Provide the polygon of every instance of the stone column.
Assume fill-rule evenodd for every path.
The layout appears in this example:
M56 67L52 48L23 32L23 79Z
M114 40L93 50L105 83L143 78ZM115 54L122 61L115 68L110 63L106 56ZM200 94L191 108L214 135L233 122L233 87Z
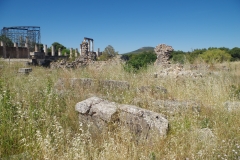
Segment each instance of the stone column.
M44 45L44 51L46 57L48 55L47 46L48 45Z
M61 48L59 48L58 51L58 56L61 56Z
M25 47L28 48L29 47L28 44L28 37L26 37Z
M55 56L55 50L54 46L51 46L51 55L54 56Z
M1 42L1 46L3 47L3 58L6 58L6 49L5 44L2 40Z
M25 46L27 49L28 54L27 52L28 55L28 58L30 58L29 49L28 41L28 37L26 37L26 41Z
M14 43L14 47L16 47L16 58L19 58L19 54L18 43Z
M77 52L78 53L77 47L75 50L75 55L76 59L78 56Z
M70 57L71 59L73 55L72 51L73 51L71 47L70 50Z
M88 52L90 52L90 40L88 40Z
M80 55L83 55L81 54L82 50L82 44L80 44Z
M6 58L6 47L5 42L1 41L1 46L3 46L3 58Z
M94 52L94 41L92 39L92 52Z
M35 52L38 52L38 47L35 43Z

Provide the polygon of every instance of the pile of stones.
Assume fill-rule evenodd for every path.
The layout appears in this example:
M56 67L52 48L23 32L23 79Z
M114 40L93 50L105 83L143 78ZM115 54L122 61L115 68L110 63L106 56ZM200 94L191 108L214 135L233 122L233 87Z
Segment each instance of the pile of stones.
M155 65L165 65L170 64L169 60L171 53L173 50L172 46L169 46L165 44L158 44L160 45L156 46L154 50L157 55L157 60L155 61Z

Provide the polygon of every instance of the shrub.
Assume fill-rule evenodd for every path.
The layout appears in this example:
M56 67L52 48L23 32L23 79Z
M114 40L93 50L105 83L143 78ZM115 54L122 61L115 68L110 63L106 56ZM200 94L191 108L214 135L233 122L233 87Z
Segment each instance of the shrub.
M201 58L207 63L215 63L213 62L221 63L225 61L230 61L231 57L232 56L225 51L218 49L211 49L213 50L209 50L198 56Z
M129 55L129 60L127 61L125 66L124 67L125 70L128 71L133 71L135 72L142 68L146 68L147 66L148 65L154 62L157 58L156 54L151 51L149 52L141 52L143 53Z

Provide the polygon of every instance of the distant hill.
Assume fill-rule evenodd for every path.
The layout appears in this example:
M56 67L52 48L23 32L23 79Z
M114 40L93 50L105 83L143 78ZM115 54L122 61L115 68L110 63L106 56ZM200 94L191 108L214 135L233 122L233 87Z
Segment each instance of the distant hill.
M136 54L146 51L154 51L154 47L143 47L141 48L131 52L123 53L126 54Z

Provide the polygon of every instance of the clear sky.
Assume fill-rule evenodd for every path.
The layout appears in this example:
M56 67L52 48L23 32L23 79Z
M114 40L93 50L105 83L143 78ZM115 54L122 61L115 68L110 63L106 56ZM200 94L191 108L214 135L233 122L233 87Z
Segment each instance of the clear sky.
M150 46L154 47L162 43L172 46L176 50L191 51L192 49L214 47L228 47L226 48L240 47L240 0L0 0L0 30L4 27L21 26L41 26L41 43L46 44L49 46L54 42L58 42L69 48L78 48L84 37L94 38L94 49L100 48L101 52L107 45L111 45L120 53L129 52L146 46Z

